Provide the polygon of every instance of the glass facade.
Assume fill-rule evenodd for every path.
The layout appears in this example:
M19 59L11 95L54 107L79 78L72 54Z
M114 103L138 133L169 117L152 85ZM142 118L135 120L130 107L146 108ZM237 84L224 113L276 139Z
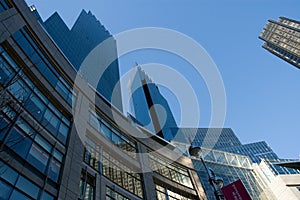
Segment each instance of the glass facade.
M57 108L49 99L49 94L36 85L37 79L28 72L28 67L23 65L14 51L7 43L0 44L0 91L1 95L0 106L0 152L8 152L11 157L1 156L0 179L1 188L0 195L0 199L8 199L12 200L29 199L52 200L56 197L57 193L49 191L31 180L18 168L12 168L12 161L20 163L23 167L42 180L46 184L51 186L57 189L60 181L64 156L64 148L67 143L70 130L71 122L69 118ZM53 87L65 100L68 104L72 104L72 99L73 93L70 86L66 82L56 71L50 62L27 33L26 28L24 28L15 33L12 38L28 57L28 58L34 65L49 81ZM1 7L5 4L1 1Z
M54 136L62 143L65 144L69 133L70 122L42 93L33 83L26 74L22 72L22 68L17 65L4 49L0 45L1 60L0 58L2 68L0 70L0 74L2 87L7 88L5 91L9 92L20 104L24 106L31 115L37 120ZM7 75L9 71L10 75Z
M190 176L187 170L173 163L174 164L166 162L161 159L160 160L158 155L152 156L150 155L149 157L151 169L155 172L173 181L183 185L190 188L194 188L193 187Z
M41 190L41 188L39 187L27 178L21 175L15 170L4 163L0 161L1 170L0 177L0 199L3 200L31 200L35 199L46 200L54 200L54 196L53 196L46 192Z
M140 124L146 128L151 132L165 139L166 140L170 141L175 138L177 125L168 103L159 90L156 84L151 81L151 80L140 67L136 67L136 72L134 76L131 81L131 93L132 95L130 100L131 106L131 111L133 115ZM155 108L152 106L155 105ZM149 109L152 107L152 110Z
M106 200L129 200L129 199L115 191L111 188L110 187L106 187Z
M103 152L103 175L130 192L141 198L143 198L143 193L141 175L133 171L127 166L123 164L104 151Z
M137 154L136 144L133 140L126 136L118 130L115 128L105 120L97 113L91 109L90 108L89 117L89 124L99 132L102 134L115 145L126 153L132 157L136 159L137 157L136 152ZM87 145L90 146L92 145Z
M261 184L256 177L251 165L251 162L248 157L236 154L229 153L221 151L215 150L203 149L202 156L205 163L207 167L213 169L215 175L222 178L224 182L224 186L225 186L239 179L242 181L245 187L253 200L259 200L264 198L263 190ZM210 184L208 175L205 167L200 159L193 159L194 165L206 194L208 199L214 200L215 198L214 192L212 187Z
M143 193L141 176L137 173L132 170L127 166L120 161L116 159L107 152L103 150L103 148L98 145L93 141L87 137L86 147L83 160L86 163L94 169L101 173L106 177L118 185L122 187L126 190L132 193L141 198L143 198Z
M112 37L112 36L92 13L82 10L82 11L71 29L68 28L59 15L55 13L51 16L42 24L48 33L65 55L77 71L78 71L82 63L93 49L99 45L102 42ZM94 64L104 71L102 76L99 79L98 85L91 85L106 99L113 104L120 110L122 110L121 91L119 83L119 66L117 56L117 48L114 40L110 40L107 48L99 55L99 59L102 62L95 62ZM117 58L112 63L108 63L109 67L102 64L106 62L107 58ZM114 98L112 101L112 95L114 91Z
M180 140L176 142L190 143L192 140L192 145L216 149L222 149L226 147L233 147L242 144L234 133L231 128L179 128L178 133L182 136L177 138Z
M299 68L300 66L300 22L286 18L280 17L278 21L269 20L259 37L265 41L263 47L272 53L287 61L295 66Z
M261 141L261 142L252 143L248 144L240 145L232 147L224 148L221 150L234 153L248 156L251 160L251 161L255 163L259 163L263 158L275 159L279 159L277 155L265 141Z
M9 33L1 35L0 56L0 200L28 200L84 199L88 200L109 199L162 199L199 199L205 194L200 192L200 186L196 187L195 182L190 174L192 170L192 162L187 156L170 164L165 160L171 160L176 154L170 150L168 156L158 154L148 160L148 156L144 158L140 153L148 150L155 151L156 146L165 141L157 141L150 138L141 139L130 136L139 133L148 137L148 132L135 126L120 112L115 112L126 124L116 124L109 110L118 111L115 107L104 99L97 93L97 102L93 105L88 94L96 91L91 87L87 87L84 91L77 85L73 88L73 81L76 70L71 64L78 67L86 55L97 44L97 33L90 30L100 26L101 32L105 31L105 37L110 35L90 13L82 12L71 31L55 25L55 18L48 27L57 38L50 34L52 38L46 33L38 13L34 7L29 7L22 1L7 1L0 0L1 23L8 25L0 27L0 32ZM104 97L108 99L115 80L119 79L118 64L116 60L108 69L100 83ZM88 124L83 133L74 123L72 107L75 105L84 108L84 124ZM75 48L71 50L73 54L66 58L66 50L60 51L61 46L70 42L68 33L73 34ZM101 56L105 57L116 53L115 42L110 50ZM91 36L89 43L85 46L79 43L86 42L86 36ZM87 136L86 140L81 140L81 132ZM149 169L149 173L142 173L142 169ZM150 167L157 168L156 172L151 172ZM5 11L10 7L16 7L9 12ZM155 185L164 188L164 191L157 187ZM78 50L77 46L85 47ZM11 20L15 23L10 25ZM16 12L15 16L10 14ZM77 58L72 60L72 56Z
M180 191L173 191L167 188L157 185L156 186L157 200L191 200L194 198L192 197L187 197L182 194L177 193Z
M95 182L95 178L91 175L85 171L82 171L80 182L80 190L79 197L80 199L89 200L93 200L95 197L95 187L96 183Z
M281 167L283 166L276 165L276 163L284 162L288 162L293 160L285 159L267 159L269 158L261 160L267 165L274 175L281 175L296 174L300 174L300 170L286 167Z

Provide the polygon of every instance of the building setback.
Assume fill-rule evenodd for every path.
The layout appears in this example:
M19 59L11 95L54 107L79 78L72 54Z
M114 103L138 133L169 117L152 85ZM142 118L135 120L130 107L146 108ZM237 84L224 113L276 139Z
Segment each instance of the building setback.
M300 22L295 20L290 19L283 17L279 17L279 21L269 20L259 37L261 39L264 41L263 47L270 52L293 65L298 68L300 68Z
M96 100L90 98L96 91L86 82L80 79L81 86L74 83L77 72L61 50L46 32L32 12L36 8L27 6L24 0L0 0L0 94L0 199L35 200L65 200L88 199L94 200L113 199L147 200L172 198L190 200L199 199L206 199L204 191L190 158L175 153L171 144L164 140L154 136L148 131L135 125L99 93L96 94ZM168 145L163 152L157 150Z

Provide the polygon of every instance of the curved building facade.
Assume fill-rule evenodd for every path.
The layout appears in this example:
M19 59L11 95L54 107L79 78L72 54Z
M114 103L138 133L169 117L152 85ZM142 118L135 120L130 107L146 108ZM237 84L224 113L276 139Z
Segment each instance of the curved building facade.
M91 200L106 199L187 199L206 199L205 194L190 158L177 154L173 151L175 147L135 124L84 81L76 78L77 73L68 60L47 34L32 12L33 7L29 8L23 0L0 0L0 90L1 94L0 105L0 199L19 200L35 199L42 200L62 199L67 200L87 199Z

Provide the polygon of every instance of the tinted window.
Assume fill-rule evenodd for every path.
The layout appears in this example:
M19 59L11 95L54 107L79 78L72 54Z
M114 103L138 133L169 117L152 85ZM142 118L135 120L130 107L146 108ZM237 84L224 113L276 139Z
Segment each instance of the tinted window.
M23 191L32 197L36 199L37 199L39 191L39 188L28 180L21 176L20 176L18 180L16 185L19 189ZM21 198L17 199L19 200L23 199Z
M54 197L49 194L48 193L44 191L41 196L40 200L54 200Z
M18 173L6 165L4 163L0 162L0 177L4 179L13 185L14 185L18 176ZM0 187L1 189L1 185Z
M0 180L0 189L1 187L0 192L0 200L7 200L12 190L12 188Z
M50 161L50 166L48 176L50 179L56 182L58 181L58 179L60 171L61 164L59 162L52 158L51 163Z
M26 136L22 134L15 128L9 133L9 136L6 141L6 145L9 147L22 157L25 158L27 154L32 143L32 141Z
M9 200L31 200L23 194L15 190L14 190Z
M47 164L49 156L48 153L47 153L35 144L33 144L29 152L27 159L27 161L41 171L41 172L45 172L45 171Z

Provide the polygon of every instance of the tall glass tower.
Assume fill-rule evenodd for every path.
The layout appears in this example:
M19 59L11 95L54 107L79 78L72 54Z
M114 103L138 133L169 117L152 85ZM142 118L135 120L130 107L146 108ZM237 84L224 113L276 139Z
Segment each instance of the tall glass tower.
M109 66L105 66L105 62L109 57L117 58L117 48L116 43L112 36L91 12L87 12L83 9L73 26L70 30L57 12L56 12L46 20L43 24L44 27L52 38L68 59L77 71L80 69L82 63L92 50L104 41L108 42L109 44L105 46L104 51L99 54L99 57L94 64L99 67L99 70L105 70L97 85L97 91L116 106L120 110L122 110L121 91L119 81L120 76L119 73L118 59L114 60ZM112 93L115 92L112 99Z
M157 86L147 75L140 67L136 67L134 76L131 81L130 89L132 94L130 102L131 102L131 109L132 113L139 123L152 132L161 137L169 141L173 139L176 133L177 125L168 103L167 101L160 92ZM171 127L173 131L171 131Z
M279 21L269 20L259 37L261 39L265 41L262 47L275 55L297 67L300 68L300 22L295 20L290 19L283 17L279 17Z

